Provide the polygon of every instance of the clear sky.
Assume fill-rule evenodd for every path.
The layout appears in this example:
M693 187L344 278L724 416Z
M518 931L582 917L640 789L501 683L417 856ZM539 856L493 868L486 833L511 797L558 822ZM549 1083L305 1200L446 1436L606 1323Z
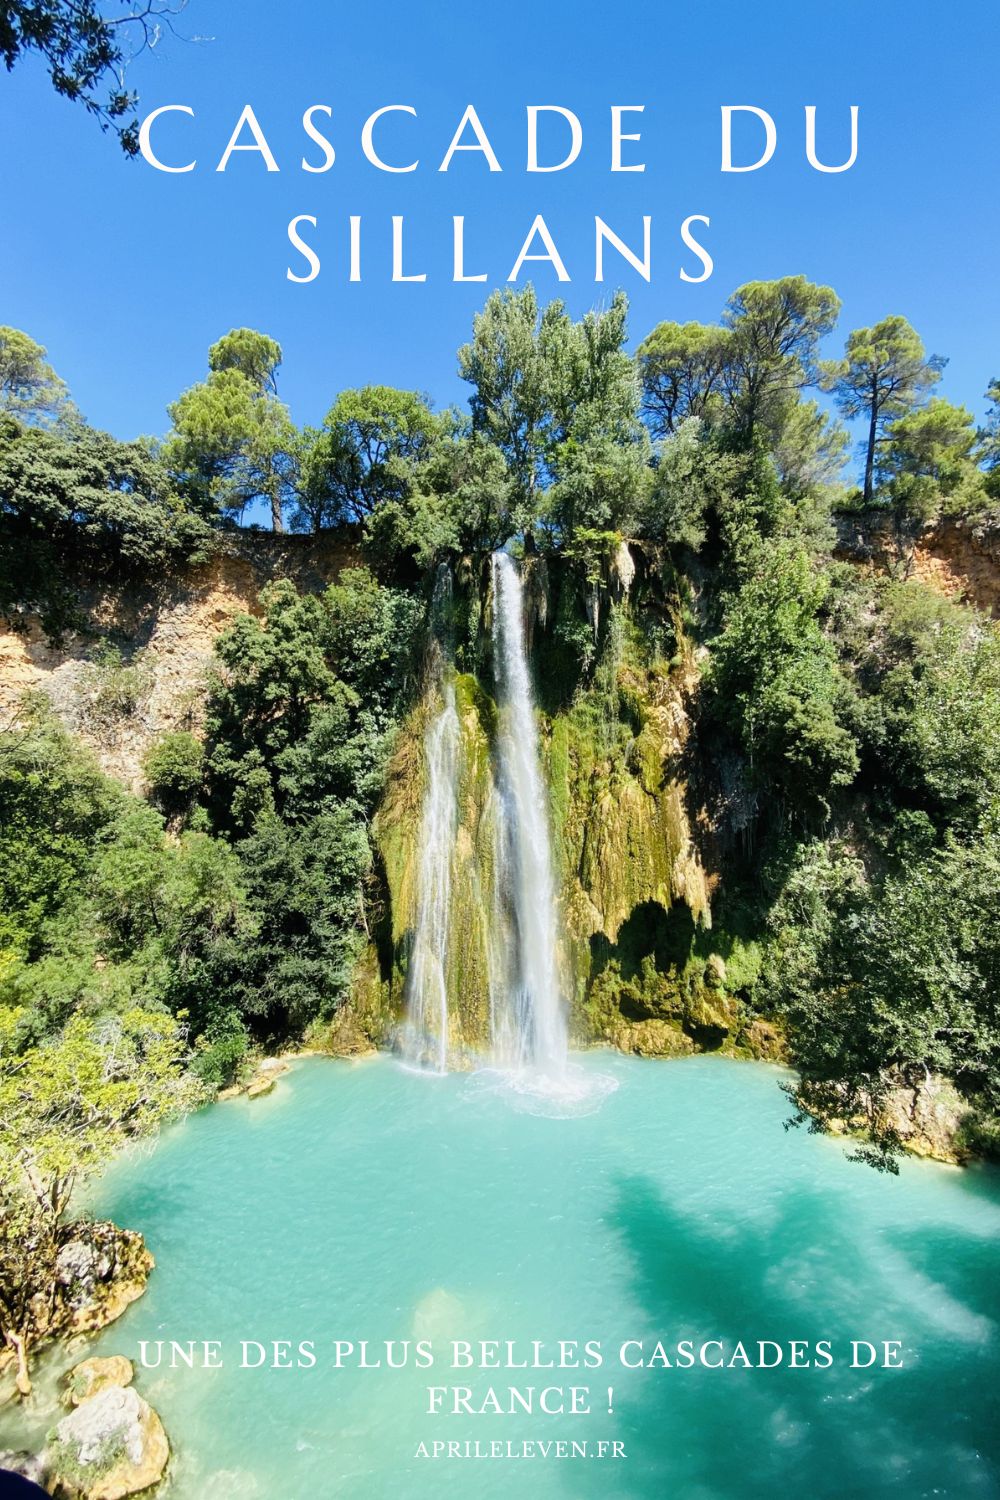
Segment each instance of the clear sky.
M541 296L562 295L578 315L622 284L629 294L634 342L660 319L713 319L738 283L796 272L833 285L845 303L832 354L850 328L899 312L915 323L930 350L951 358L941 392L983 413L986 381L1000 371L996 98L1000 28L995 0L837 0L675 0L607 5L585 0L348 4L340 0L190 0L178 29L203 41L168 40L133 66L129 82L142 93L141 113L168 102L190 104L197 117L170 116L154 139L167 160L199 160L195 172L170 177L124 155L79 108L55 97L34 61L0 78L3 237L0 241L0 317L42 341L88 419L123 436L166 430L165 405L204 373L207 345L232 326L254 325L279 339L285 354L278 388L299 422L319 422L339 388L373 381L424 390L440 405L465 398L454 356L489 288L503 284L535 213L544 213L574 280L561 288L548 266L531 272ZM561 174L525 173L525 105L562 104L581 117L585 140L578 163ZM780 133L774 161L755 174L720 173L720 104L756 104L772 113ZM612 255L605 287L593 283L594 214L638 247L643 213L654 216L652 285ZM842 175L819 175L805 164L803 106L818 106L821 153L840 161L848 142L848 105L861 106L859 164ZM361 156L361 124L376 107L411 103L418 118L392 117L381 136L387 158L422 161L413 175L380 174ZM645 104L638 155L645 173L610 174L610 105ZM474 103L505 171L490 175L480 154L458 154L447 175L436 170L467 103ZM225 175L214 170L244 103L252 103L282 171L268 175L258 154L235 154ZM323 176L302 172L304 108L329 103L337 163ZM285 235L294 214L315 214L322 273L310 286L289 283L286 267L303 268ZM701 269L677 235L688 214L709 215L714 275L700 286L678 280L679 265ZM405 214L408 268L428 272L426 284L390 283L390 215ZM486 286L451 283L451 215L466 215L468 270L489 272ZM347 283L348 215L363 215L364 281Z

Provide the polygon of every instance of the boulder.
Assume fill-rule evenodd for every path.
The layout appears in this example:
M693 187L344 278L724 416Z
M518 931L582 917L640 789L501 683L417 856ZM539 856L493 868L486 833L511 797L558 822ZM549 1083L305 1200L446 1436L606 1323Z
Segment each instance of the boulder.
M260 1060L257 1072L262 1075L277 1077L289 1071L290 1065L286 1059L279 1057L271 1057Z
M56 1280L66 1291L67 1300L74 1306L93 1299L97 1284L110 1278L113 1263L109 1250L101 1242L82 1237L65 1242L58 1251L56 1261Z
M111 1385L80 1404L56 1426L53 1444L46 1455L65 1492L91 1500L121 1500L151 1487L162 1478L169 1458L169 1444L159 1417L131 1386Z
M275 1089L276 1081L273 1076L259 1076L252 1081L246 1091L248 1098L253 1099L269 1094Z
M622 1018L610 1027L607 1039L619 1050L644 1057L657 1057L666 1058L690 1055L695 1049L694 1042L684 1031L678 1021L652 1019L633 1021Z
M68 1394L71 1405L77 1406L111 1387L125 1387L131 1384L134 1372L131 1361L124 1356L91 1357L73 1368L68 1375Z

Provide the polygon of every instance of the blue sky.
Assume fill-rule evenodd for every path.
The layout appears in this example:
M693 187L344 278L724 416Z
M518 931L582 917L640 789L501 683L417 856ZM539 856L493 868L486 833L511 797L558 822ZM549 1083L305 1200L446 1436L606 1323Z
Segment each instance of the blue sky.
M931 350L951 358L941 392L982 412L986 381L1000 370L999 214L994 127L1000 35L994 4L792 0L671 0L610 6L585 0L541 0L455 6L385 0L377 6L255 0L191 0L179 30L203 42L169 40L131 69L145 112L164 103L189 103L197 118L171 117L155 140L180 161L199 157L194 173L170 177L124 155L79 109L55 97L35 62L0 78L4 234L0 238L0 317L43 341L89 420L122 436L166 430L165 405L204 373L207 345L230 327L249 324L276 336L285 351L279 390L299 422L319 422L339 388L375 381L426 390L440 406L465 397L454 356L489 288L503 283L535 213L544 213L574 280L561 287L547 266L532 272L541 296L561 295L578 314L611 293L593 282L593 215L600 214L629 242L639 243L642 214L653 215L654 276L650 286L622 262L618 281L629 292L634 342L663 317L713 319L738 283L796 272L833 285L845 303L835 348L850 329L898 311L912 320ZM772 113L780 133L774 161L760 172L725 177L719 170L719 106L754 103ZM563 174L525 174L525 105L558 103L578 113L585 131L581 159ZM849 104L861 106L859 163L844 175L819 175L805 164L803 105L831 123L830 156L847 142ZM365 116L385 103L413 104L417 119L396 118L385 130L386 153L413 149L423 164L412 176L382 175L363 159L359 142ZM313 102L332 105L337 164L323 177L301 172L303 110ZM641 104L643 174L610 174L610 104ZM447 176L436 171L466 104L475 104L505 171L490 175L479 155L458 156ZM269 175L256 154L235 155L225 175L213 170L244 104L251 102L283 170ZM701 286L681 282L679 224L689 214L709 215L714 275ZM294 214L315 214L322 274L308 287L287 282L286 266L302 267L285 236ZM394 286L389 279L390 215L406 215L407 254L427 283ZM469 269L490 273L486 286L451 283L451 215L465 213ZM364 216L365 281L346 281L349 214Z

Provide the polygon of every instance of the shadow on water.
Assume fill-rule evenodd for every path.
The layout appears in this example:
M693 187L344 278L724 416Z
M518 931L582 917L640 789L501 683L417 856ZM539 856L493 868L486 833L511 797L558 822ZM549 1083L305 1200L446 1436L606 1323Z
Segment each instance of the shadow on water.
M679 1338L742 1340L751 1354L758 1340L830 1340L838 1362L830 1369L758 1370L651 1369L624 1375L609 1363L600 1378L616 1385L616 1408L607 1433L625 1441L625 1462L575 1462L563 1471L575 1497L614 1494L617 1500L773 1500L780 1493L818 1500L878 1500L878 1496L947 1496L954 1500L987 1500L1000 1495L994 1400L1000 1289L995 1273L995 1247L952 1228L920 1225L887 1231L852 1222L841 1199L812 1190L786 1194L772 1219L726 1224L698 1222L665 1199L658 1185L639 1175L620 1180L613 1221L638 1303L644 1310L647 1348L660 1337L669 1351ZM849 1340L901 1338L905 1364L902 1370L850 1370Z

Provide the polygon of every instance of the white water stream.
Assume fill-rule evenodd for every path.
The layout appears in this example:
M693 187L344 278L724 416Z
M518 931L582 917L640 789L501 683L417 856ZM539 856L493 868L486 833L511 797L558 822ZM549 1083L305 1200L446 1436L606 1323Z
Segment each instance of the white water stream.
M426 784L421 817L417 921L407 977L406 1018L401 1039L403 1055L410 1063L446 1073L449 1036L447 984L452 873L457 825L457 799L461 734L447 648L447 615L452 589L450 570L444 565L438 571L432 605L432 673L443 703L430 721L425 735Z
M499 707L497 829L497 891L500 904L509 916L510 941L495 945L501 966L492 986L494 1063L502 1067L532 1067L546 1074L559 1074L565 1069L567 1050L566 1022L559 981L556 906L547 804L542 779L530 676L526 654L521 580L511 557L500 551L493 556L493 643Z
M496 786L493 798L495 857L492 909L484 913L490 984L490 1066L538 1085L566 1079L567 1025L559 975L557 909L548 817L526 648L522 586L516 566L506 553L496 552L492 560L493 648L499 719L496 748ZM443 1073L447 1070L449 1046L449 923L455 853L461 737L444 622L451 591L450 573L439 570L432 607L432 681L442 705L429 721L425 736L426 785L421 817L417 917L407 985L407 1007L401 1047L408 1062Z

